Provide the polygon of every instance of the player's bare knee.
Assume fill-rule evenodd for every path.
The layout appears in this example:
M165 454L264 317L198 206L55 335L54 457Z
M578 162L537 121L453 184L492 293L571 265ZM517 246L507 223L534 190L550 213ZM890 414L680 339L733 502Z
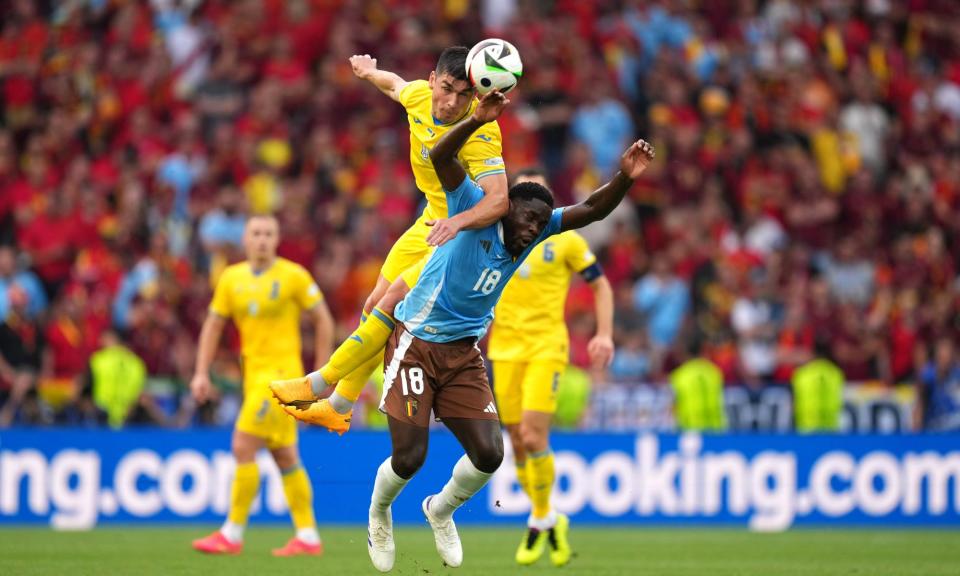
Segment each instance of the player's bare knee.
M548 444L548 439L546 431L534 426L522 425L520 430L521 444L527 453L531 453L540 452L546 449Z
M237 432L235 432L232 438L231 445L232 452L237 463L245 463L254 461L258 450L260 446L259 442L254 441L253 437Z
M391 315L393 315L398 304L403 300L410 289L402 279L400 279L390 285L376 304L379 309Z
M523 442L520 425L518 424L512 424L506 426L515 455L521 455L526 451Z
M365 301L363 306L363 310L365 314L370 314L377 303L379 299L374 299L375 294L372 293Z
M232 453L237 463L245 463L254 461L256 456L256 450L247 445L243 442L239 441L235 438L232 443Z
M282 448L271 451L278 468L282 471L286 471L294 469L299 465L299 459L295 448Z
M426 455L426 446L415 446L400 450L395 450L391 457L391 462L393 470L397 475L405 479L409 479L418 471L425 461Z
M372 291L368 296L364 304L363 309L365 313L370 314L376 305L377 307L380 301L385 295L390 285L389 281L381 275L378 278L376 285Z
M468 455L474 466L479 470L486 473L492 473L496 471L502 463L504 455L504 448L501 435L496 435L488 442L478 443Z

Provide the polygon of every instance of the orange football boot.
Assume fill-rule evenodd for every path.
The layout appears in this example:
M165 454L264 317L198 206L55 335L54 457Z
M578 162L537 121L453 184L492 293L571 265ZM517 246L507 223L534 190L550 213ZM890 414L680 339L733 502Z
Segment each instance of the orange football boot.
M286 412L298 420L311 424L324 427L332 432L336 432L341 435L349 430L352 414L352 410L343 415L335 411L326 398L307 405L282 406Z
M317 397L314 393L309 378L305 377L282 380L275 380L270 382L269 387L273 395L284 405L305 405L316 401Z

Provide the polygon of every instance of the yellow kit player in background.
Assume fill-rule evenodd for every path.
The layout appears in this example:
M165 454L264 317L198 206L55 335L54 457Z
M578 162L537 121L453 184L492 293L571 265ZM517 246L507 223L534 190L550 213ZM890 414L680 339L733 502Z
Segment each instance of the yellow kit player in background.
M506 287L495 311L488 351L493 366L494 390L501 419L509 432L516 465L518 481L531 500L532 512L528 520L528 529L516 553L516 562L525 565L533 564L540 558L548 541L551 547L550 556L552 563L560 567L569 561L571 552L567 536L569 519L551 508L550 498L555 478L554 461L549 445L549 432L556 407L558 386L569 360L569 339L564 317L566 298L572 275L578 272L594 290L597 330L587 349L596 367L605 367L612 360L613 293L586 241L576 231L567 231L546 241L534 251ZM531 169L517 173L516 182L531 181L548 186L542 172Z
M330 353L333 334L333 321L322 295L309 273L299 265L276 256L279 234L277 220L271 216L255 216L248 220L243 234L247 261L227 267L218 281L200 337L196 371L191 383L191 390L198 402L205 402L211 395L209 369L228 318L233 320L240 334L243 375L244 399L232 438L232 451L236 461L236 471L231 491L229 516L221 529L193 543L194 548L204 553L235 554L242 550L243 534L252 503L259 489L260 475L255 458L261 448L269 449L282 475L283 486L296 530L295 536L282 548L272 551L278 556L322 553L322 546L314 518L310 480L300 461L297 446L297 423L287 415L271 395L268 385L271 380L302 374L300 320L302 311L309 311L316 326L316 366L323 365Z
M406 111L410 134L410 163L418 189L426 196L427 206L423 214L398 240L387 255L375 288L366 301L360 326L347 341L348 349L352 339L360 347L368 334L392 331L392 324L384 320L388 315L374 309L389 287L403 272L419 263L433 246L439 246L455 237L460 230L483 228L499 220L509 208L507 181L503 159L500 128L495 121L485 124L475 132L459 151L457 157L472 179L483 189L485 196L475 207L447 219L446 196L431 163L429 152L443 134L473 113L478 103L464 67L469 50L464 47L450 47L441 52L436 68L427 79L408 82L394 73L377 68L377 60L367 55L354 55L349 60L356 76L370 82L386 95L401 104ZM336 370L338 364L336 356L325 371L310 373L301 384L310 388L316 398L326 386L337 384L336 390L326 399L310 405L301 419L342 434L349 429L353 405L382 358L382 354L378 354L348 374Z

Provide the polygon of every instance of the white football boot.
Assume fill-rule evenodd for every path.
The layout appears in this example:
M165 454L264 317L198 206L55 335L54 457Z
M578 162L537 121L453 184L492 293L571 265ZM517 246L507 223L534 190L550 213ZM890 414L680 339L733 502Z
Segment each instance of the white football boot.
M422 510L434 533L436 548L441 558L448 567L459 567L462 563L463 555L461 542L455 525L451 517L444 519L434 516L430 511L430 502L437 495L430 495L422 502Z
M395 557L395 548L392 525L392 511L388 508L385 514L380 514L370 509L368 523L368 553L375 568L382 572L388 572L393 568Z

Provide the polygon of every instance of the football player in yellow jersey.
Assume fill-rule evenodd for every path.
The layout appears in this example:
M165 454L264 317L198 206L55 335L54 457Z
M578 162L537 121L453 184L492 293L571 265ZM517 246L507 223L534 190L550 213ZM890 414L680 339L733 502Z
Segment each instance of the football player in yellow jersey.
M551 562L559 567L566 564L572 556L567 536L569 519L551 509L550 498L555 477L553 456L549 446L549 433L557 402L557 389L569 359L569 339L564 317L566 298L572 275L578 272L594 291L597 332L587 347L592 361L597 366L606 366L612 358L613 293L585 239L576 232L571 230L548 239L532 253L507 286L496 309L487 354L493 365L494 389L501 420L509 432L520 485L532 500L532 512L528 520L528 529L516 553L517 563L528 565L537 562L549 541ZM532 181L547 187L545 176L535 168L517 173L515 182Z
M198 402L205 402L211 395L210 369L225 323L231 318L240 332L244 398L232 439L232 451L236 461L236 471L231 490L229 515L222 528L207 537L194 541L194 548L204 553L235 554L242 550L243 534L251 506L259 488L260 475L255 458L258 451L266 447L271 453L282 475L283 486L296 530L295 536L282 548L273 551L275 556L316 555L323 552L313 513L311 483L299 459L297 444L297 425L272 397L267 384L272 380L302 374L300 327L301 312L308 310L316 326L315 359L319 367L329 356L333 335L333 321L319 289L305 268L275 255L279 239L278 223L273 216L253 216L248 221L243 235L247 261L227 267L219 278L200 337L196 369L190 388Z
M496 120L485 124L474 133L458 152L457 157L472 179L483 189L485 196L476 206L447 219L446 197L429 157L429 152L444 133L474 112L478 104L474 89L467 78L465 65L468 48L451 46L441 53L436 67L426 80L407 81L394 73L377 68L377 60L367 55L355 55L350 58L353 71L357 77L368 81L405 108L410 132L410 162L417 186L427 198L427 206L423 214L398 240L387 255L375 288L366 301L361 322L383 322L373 311L391 284L426 255L432 246L439 246L455 237L460 230L484 228L505 215L509 206L507 181L502 154L501 134ZM382 358L380 353L337 382L327 382L318 371L306 376L316 396L329 385L337 384L336 390L313 409L315 423L342 434L349 428L353 405Z

